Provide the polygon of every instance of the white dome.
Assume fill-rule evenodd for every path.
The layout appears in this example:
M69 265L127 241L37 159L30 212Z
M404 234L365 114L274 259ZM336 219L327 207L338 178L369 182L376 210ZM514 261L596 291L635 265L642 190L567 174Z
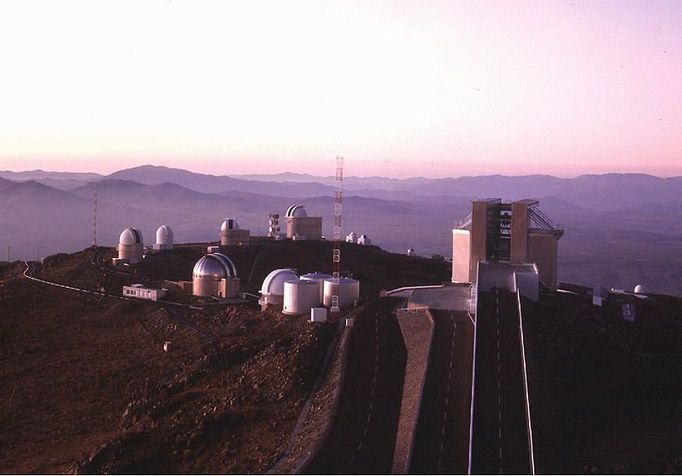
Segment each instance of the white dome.
M286 217L306 217L308 216L304 206L299 204L295 204L297 205L293 205L288 208L286 213Z
M142 244L143 240L142 233L135 228L129 227L124 229L119 238L119 245L127 245Z
M232 218L226 218L223 222L221 226L221 231L234 230L240 229L239 228L239 226L236 220Z
M173 245L173 232L170 226L164 224L159 227L156 232L156 243L164 245Z
M232 261L226 256L220 253L212 253L204 256L198 260L193 269L193 278L209 278L220 279L237 276L236 268Z
M284 283L288 281L298 280L299 278L292 269L284 268L286 269L278 269L273 271L267 275L263 282L261 290L262 295L272 294L277 295L284 295Z
M645 287L641 284L639 284L634 287L634 293L638 294L642 294L647 293L647 291Z

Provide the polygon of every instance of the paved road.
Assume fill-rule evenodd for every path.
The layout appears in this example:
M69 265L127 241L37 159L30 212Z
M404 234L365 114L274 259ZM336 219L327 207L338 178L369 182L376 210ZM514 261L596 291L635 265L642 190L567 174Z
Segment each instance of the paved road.
M468 466L472 360L473 322L467 312L445 311L431 310L435 326L420 415L412 456L410 474L466 474Z
M516 295L506 290L499 290L495 292L480 292L478 300L474 417L472 455L472 474L531 474L525 400L522 357L519 329L519 319Z
M349 357L346 379L343 386L339 408L329 437L319 453L303 471L307 474L353 474L380 473L387 474L391 472L396 433L398 424L406 359L406 353L399 325L392 311L402 301L395 298L383 298L369 304L356 320L349 344Z

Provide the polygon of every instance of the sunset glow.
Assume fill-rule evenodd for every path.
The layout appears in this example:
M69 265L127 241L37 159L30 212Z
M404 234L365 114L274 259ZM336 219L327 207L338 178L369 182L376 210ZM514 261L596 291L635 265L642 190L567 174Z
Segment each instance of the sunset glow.
M606 172L643 172L665 176L682 174L682 2L661 2L473 2L195 2L177 0L141 2L7 2L0 4L0 55L3 72L0 81L0 169L23 170L36 168L107 173L144 162L219 174L268 173L291 171L330 175L335 155L345 155L353 175L439 176L546 173L565 176Z

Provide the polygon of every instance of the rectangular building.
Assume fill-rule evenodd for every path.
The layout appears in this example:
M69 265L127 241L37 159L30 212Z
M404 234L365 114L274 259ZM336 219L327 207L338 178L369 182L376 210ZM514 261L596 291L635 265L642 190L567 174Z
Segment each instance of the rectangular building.
M549 288L556 288L557 278L558 241L563 234L563 230L556 226L539 209L537 200L520 200L513 202L504 202L498 198L472 201L472 214L453 231L453 257L452 282L476 282L479 262L521 264L536 264L540 281Z

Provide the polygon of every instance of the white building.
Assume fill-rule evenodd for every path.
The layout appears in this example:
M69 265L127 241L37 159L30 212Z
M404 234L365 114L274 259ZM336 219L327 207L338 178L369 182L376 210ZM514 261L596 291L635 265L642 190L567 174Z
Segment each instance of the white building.
M309 217L306 210L303 205L298 204L288 207L286 214L286 238L295 239L320 240L322 235L322 217Z
M357 244L362 245L371 245L372 243L371 239L365 234L362 234L357 240Z
M117 247L118 253L118 261L124 263L135 264L139 263L142 259L144 248L143 237L141 232L135 228L129 227L124 229L119 238L119 242Z
M170 226L164 224L159 227L156 232L156 241L152 248L155 250L165 250L172 249L174 243L173 232Z
M220 240L221 246L226 246L244 244L248 244L250 241L250 231L246 229L241 229L238 224L236 219L230 218L226 218L222 223L220 229Z
M145 299L155 301L164 297L167 291L165 288L157 289L159 288L147 288L140 284L134 284L130 286L122 286L122 295L126 297L132 297L141 299Z

